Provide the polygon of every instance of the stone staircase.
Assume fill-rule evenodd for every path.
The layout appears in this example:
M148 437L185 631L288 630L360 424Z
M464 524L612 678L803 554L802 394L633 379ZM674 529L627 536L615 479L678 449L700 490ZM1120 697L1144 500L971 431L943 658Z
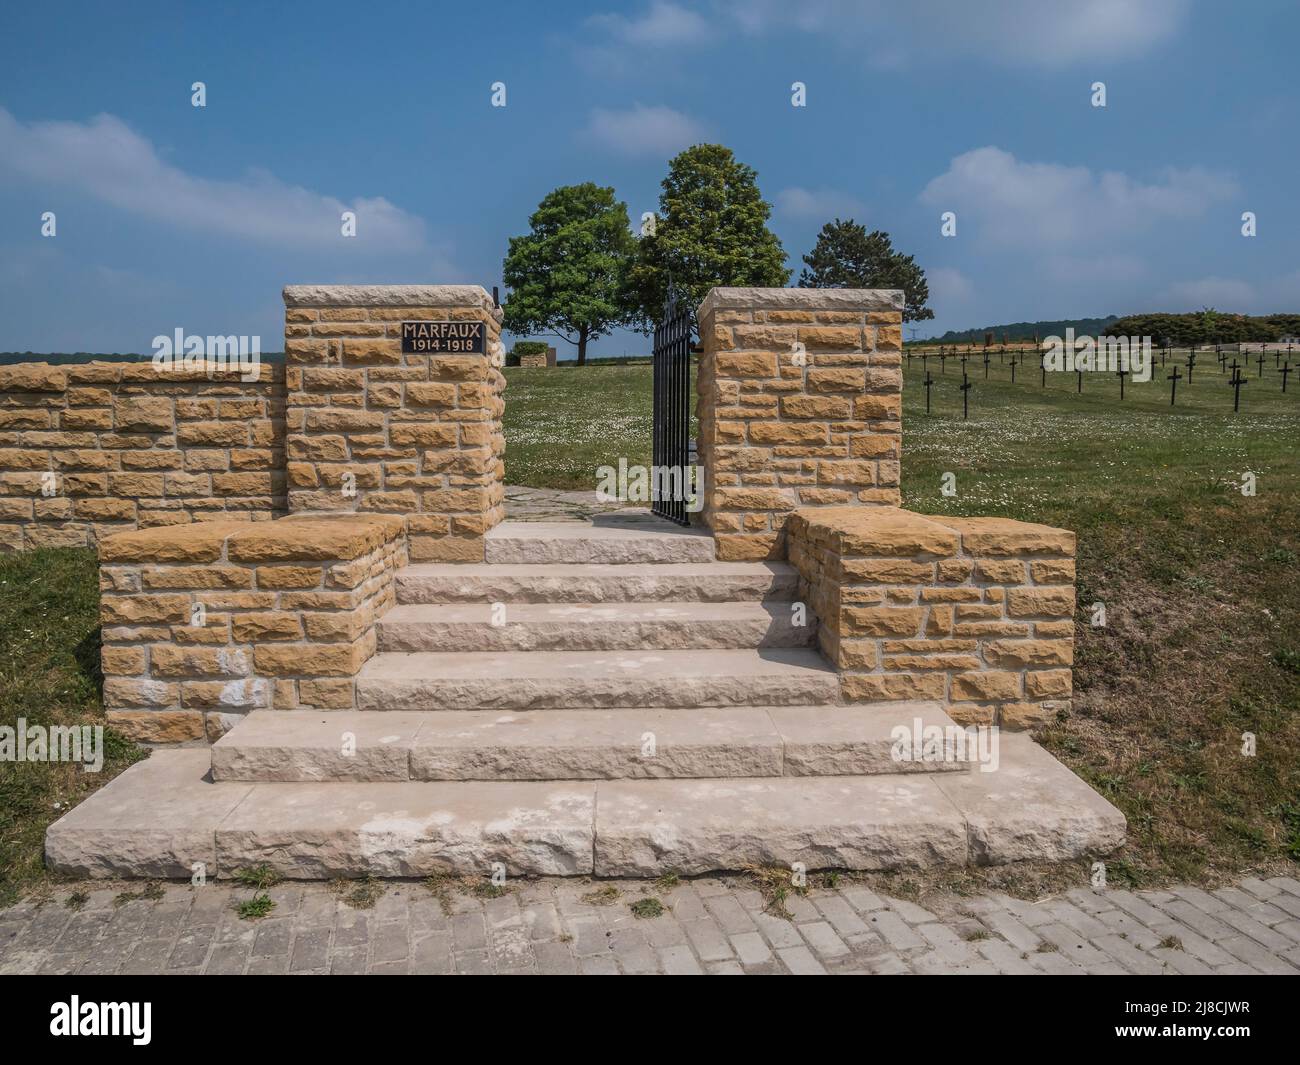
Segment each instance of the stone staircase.
M636 514L618 514L586 523L506 522L489 533L484 564L415 564L398 573L397 605L380 620L378 652L359 673L354 711L256 711L209 749L159 750L54 825L47 834L47 858L58 869L97 875L190 876L196 864L220 877L265 862L290 877L418 876L437 871L488 873L499 862L508 874L652 875L734 869L753 863L868 869L1071 857L1116 845L1123 835L1123 817L1025 736L1002 736L998 771L982 773L967 760L895 761L892 729L954 725L938 703L841 704L839 676L813 647L817 621L798 604L798 575L786 563L717 563L711 536Z

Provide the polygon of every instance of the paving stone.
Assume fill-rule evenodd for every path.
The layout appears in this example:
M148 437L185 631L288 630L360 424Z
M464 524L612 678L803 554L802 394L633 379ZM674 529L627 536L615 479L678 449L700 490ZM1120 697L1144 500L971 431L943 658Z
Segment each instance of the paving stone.
M1182 885L1171 887L1170 891L1173 895L1190 903L1208 914L1214 914L1230 907L1228 904L1199 888L1193 886Z
M825 921L819 921L799 925L799 931L809 946L824 960L834 959L850 953L848 946L840 939L831 925Z
M831 895L814 899L815 906L830 923L838 934L844 937L863 934L870 931L869 927L857 913L845 898L840 895Z
M731 943L741 963L746 966L762 965L771 961L773 956L767 944L759 932L742 932L731 936Z
M705 907L726 934L731 935L754 930L756 926L753 920L735 898L723 894L704 898Z
M327 968L329 959L330 929L316 929L306 931L298 931L294 938L289 965L289 971L300 971Z
M371 960L376 963L392 962L406 959L409 951L408 928L405 922L385 921L376 925L373 932L371 944Z
M1106 934L1093 939L1092 944L1118 962L1127 970L1138 975L1160 975L1164 968L1163 963L1137 948L1116 934Z
M453 937L450 931L436 931L417 937L413 942L410 959L410 971L417 974L438 975L452 972Z
M850 905L860 912L872 911L884 908L887 904L880 896L866 888L858 885L849 885L839 889L840 894L848 901Z
M1298 971L1283 958L1273 953L1254 939L1241 935L1220 940L1217 945L1236 958L1262 973L1294 975Z
M745 975L745 971L739 962L732 960L709 963L707 968L710 975Z
M580 971L583 975L620 975L620 971L617 963L613 957L599 956L591 956L578 959Z
M668 975L702 975L703 971L698 960L687 946L674 946L659 949L658 953L664 970Z
M995 966L998 971L1005 974L1032 975L1038 972L1030 962L1022 957L1022 952L999 940L990 939L979 941L974 944L979 953Z
M1166 948L1157 948L1150 952L1152 957L1157 959L1180 974L1187 975L1206 975L1214 972L1209 966L1181 950Z
M708 918L683 922L682 926L692 946L700 959L706 962L724 960L734 956L730 944L716 922Z
M779 957L791 974L796 975L826 975L826 970L808 948L804 946L798 947L782 948L777 951Z
M534 942L533 949L539 973L550 975L571 975L577 972L577 963L566 944L556 941Z
M926 946L926 941L918 935L892 910L873 911L868 917L868 924L881 934L893 949L906 951Z
M453 955L454 971L459 974L468 975L489 975L493 972L488 951L484 949L458 951Z

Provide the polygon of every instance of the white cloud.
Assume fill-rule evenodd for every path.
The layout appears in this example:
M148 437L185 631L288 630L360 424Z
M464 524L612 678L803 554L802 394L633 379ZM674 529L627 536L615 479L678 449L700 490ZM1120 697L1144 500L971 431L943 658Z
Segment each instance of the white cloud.
M587 126L579 135L586 141L626 156L660 156L671 155L691 145L707 140L707 133L702 124L682 113L665 106L646 106L637 103L630 109L619 111L594 108Z
M775 198L777 208L782 214L795 218L811 219L829 223L833 218L861 220L866 211L865 205L853 196L831 189L808 189L800 187L791 187L779 191Z
M635 46L658 47L681 44L692 44L708 41L710 33L709 22L698 13L682 6L657 0L639 17L632 18L619 14L602 14L593 16L587 20L589 25L607 33L617 41Z
M23 123L0 107L0 177L7 173L21 180L70 188L142 218L188 229L211 232L280 248L315 249L347 245L384 253L417 252L427 247L424 222L381 198L358 198L348 202L299 186L284 183L266 171L250 168L241 178L203 178L166 163L149 141L113 115L101 114L84 123L68 121ZM341 214L347 209L357 214L357 236L350 240L340 236Z
M965 233L979 240L1005 246L1074 248L1123 240L1164 220L1185 220L1203 215L1210 207L1235 193L1236 185L1230 178L1201 168L1165 169L1157 180L1146 184L1118 171L1095 172L1084 166L1024 162L996 147L982 147L955 157L946 172L930 181L920 196L922 202L940 211L956 211L958 218L958 239Z
M1050 65L1141 56L1175 35L1185 22L1191 0L1003 0L991 5L961 0L805 0L795 5L786 0L723 0L719 5L721 20L751 33L778 33L792 29L827 35L860 49L862 41L870 37L869 60L878 51L895 63L905 54L917 59L941 54L962 54L1017 64Z
M956 269L945 267L941 267L927 271L927 277L931 298L929 302L935 308L937 313L950 314L954 309L954 305L959 306L971 302L975 294L974 285L966 276Z

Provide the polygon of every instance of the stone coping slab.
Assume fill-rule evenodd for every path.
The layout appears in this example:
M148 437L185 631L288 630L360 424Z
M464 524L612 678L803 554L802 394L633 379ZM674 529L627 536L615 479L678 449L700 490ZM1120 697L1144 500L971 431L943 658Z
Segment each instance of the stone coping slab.
M405 523L400 517L350 514L337 516L304 514L269 522L223 521L201 522L180 526L167 526L116 534L99 541L99 555L101 563L146 563L230 561L244 563L283 561L346 561L356 559L402 537Z
M702 319L716 311L724 309L748 310L902 311L904 307L904 294L902 290L871 289L828 289L737 287L720 287L711 289L697 311L697 318Z
M474 285L317 285L286 285L283 290L283 299L286 307L338 307L343 306L480 307L500 318L502 310L495 306L490 295L483 287Z
M1072 531L1006 518L921 515L901 508L887 507L842 506L797 509L791 519L797 523L792 532L822 541L841 555L928 556L951 557L962 551L972 555L1049 554L1074 554L1077 538Z

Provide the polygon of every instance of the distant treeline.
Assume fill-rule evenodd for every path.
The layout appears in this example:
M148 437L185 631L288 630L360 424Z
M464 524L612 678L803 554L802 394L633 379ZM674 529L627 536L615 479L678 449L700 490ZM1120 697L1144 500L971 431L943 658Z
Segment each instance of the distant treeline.
M1300 314L1278 314L1263 316L1248 316L1210 311L1176 314L1166 313L1131 315L1115 320L1103 331L1103 335L1130 336L1150 336L1154 345L1160 345L1167 341L1174 345L1277 341L1282 336L1300 336Z
M92 353L86 352L64 353L0 352L0 365L11 365L16 363L41 362L52 364L82 364L96 361L111 362L133 362L150 361L153 355L133 353ZM259 355L261 360L269 364L278 364L284 361L284 352L264 352Z
M1063 336L1066 328L1073 328L1077 335L1104 335L1118 318L1113 315L1102 318L1087 318L1074 320L1021 322L989 326L961 331L949 331L941 336L918 342L950 344L983 343L986 333L992 333L996 343L1001 343L1005 339L1011 341L1042 339L1051 335Z

